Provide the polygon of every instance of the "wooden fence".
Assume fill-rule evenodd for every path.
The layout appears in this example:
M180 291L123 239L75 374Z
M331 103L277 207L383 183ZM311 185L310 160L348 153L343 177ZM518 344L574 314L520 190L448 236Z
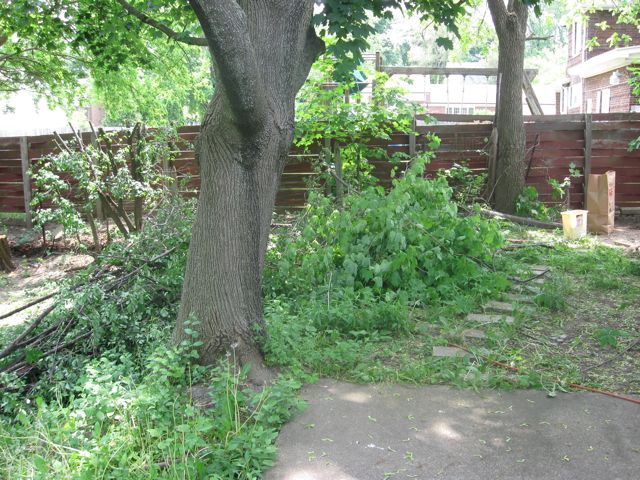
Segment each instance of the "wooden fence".
M529 168L527 183L537 188L543 201L552 203L550 177L562 181L569 173L570 163L587 173L603 173L608 170L616 170L616 206L640 207L640 151L628 152L628 142L640 136L640 114L618 114L570 115L525 117L527 137L527 154L525 160ZM446 115L435 115L439 123L416 127L416 135L395 134L388 140L373 140L371 144L385 149L389 155L398 152L412 154L423 149L427 141L427 133L434 133L442 139L441 145L428 169L428 175L433 175L438 169L449 168L455 163L464 163L476 173L486 172L488 163L488 140L491 133L493 116ZM25 173L35 160L58 151L52 135L0 138L0 212L27 212L33 186ZM315 175L313 165L322 148L319 144L306 152L292 146L288 163L285 168L276 202L280 209L298 208L304 204L308 190L308 180ZM175 165L178 175L191 174L190 186L197 188L200 181L192 145L200 127L182 127L178 131L184 143L177 148ZM372 160L374 174L384 186L390 183L391 166L388 161ZM571 186L571 202L574 207L583 206L584 195L583 182L581 178ZM85 140L90 140L87 132Z

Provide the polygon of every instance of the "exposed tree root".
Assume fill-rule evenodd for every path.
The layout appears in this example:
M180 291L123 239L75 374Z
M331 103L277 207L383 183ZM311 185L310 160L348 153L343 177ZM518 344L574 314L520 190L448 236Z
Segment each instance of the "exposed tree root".
M247 381L254 387L261 389L273 383L277 380L277 371L264 365L261 353L255 348L248 348L238 352L238 359L241 366L251 365L250 366L247 376Z

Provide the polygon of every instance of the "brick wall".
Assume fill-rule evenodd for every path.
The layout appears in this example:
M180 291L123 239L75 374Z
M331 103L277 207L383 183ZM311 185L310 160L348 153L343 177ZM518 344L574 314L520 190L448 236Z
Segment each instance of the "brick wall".
M640 33L636 26L628 24L616 24L616 19L611 12L602 10L591 14L586 28L586 39L588 40L594 37L598 40L599 46L595 47L590 51L585 51L585 60L593 57L610 50L608 39L615 31L622 35L627 35L631 37L631 42L627 45L620 44L619 46L625 46L640 45ZM597 24L606 21L610 28L603 31Z
M628 24L617 24L615 17L611 11L601 10L590 14L585 26L582 40L582 44L575 55L573 55L574 33L573 24L568 25L568 57L567 66L571 67L607 51L611 49L608 40L615 31L622 35L627 35L631 38L631 42L627 45L620 44L619 46L625 46L640 45L640 32L636 26ZM596 38L599 45L590 50L584 48L584 45L589 42L592 38ZM606 22L608 27L605 31L597 25Z
M589 78L585 79L584 83L583 100L583 111L586 112L588 100L591 100L594 113L600 113L596 111L598 91L610 90L610 103L609 112L602 113L623 113L630 112L631 106L635 100L631 94L631 87L628 83L629 73L626 69L617 69L621 76L619 85L610 85L610 77L613 72L609 72Z
M568 36L567 49L568 47L567 56L567 68L569 68L583 62L584 61L583 54L583 48L579 49L575 56L573 53L573 47L575 40L574 36L573 23L568 25Z
M615 16L609 10L601 10L591 13L584 27L581 41L582 46L573 56L574 34L574 24L568 25L568 52L567 69L596 56L611 50L608 40L615 30L620 35L627 35L631 38L631 42L625 46L640 45L640 32L636 26L625 24L617 24ZM592 111L597 113L597 97L599 92L609 89L610 93L610 101L609 112L629 112L632 106L638 104L638 99L631 95L631 88L628 84L629 72L625 69L619 69L621 76L620 83L616 85L610 85L610 77L613 72L609 72L593 77L584 79L582 86L582 101L580 106L569 107L567 113L571 114L587 112L587 106L590 100L592 106ZM582 47L595 37L599 45L590 50ZM571 86L581 83L580 77L572 76L570 80ZM606 21L608 28L604 31L598 24Z

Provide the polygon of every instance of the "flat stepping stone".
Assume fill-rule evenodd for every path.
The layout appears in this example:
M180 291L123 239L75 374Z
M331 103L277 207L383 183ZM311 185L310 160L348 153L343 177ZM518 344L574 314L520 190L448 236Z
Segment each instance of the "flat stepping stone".
M437 357L459 358L465 356L470 354L462 349L456 347L452 347L434 346L432 352L432 356Z
M519 294L506 293L502 295L502 298L511 302L522 303L526 303L530 304L533 303L533 299L530 297L525 295Z
M505 315L491 314L480 314L472 313L467 315L466 319L470 321L477 322L483 324L498 323L504 321L509 324L513 324L515 320L512 316Z
M487 337L486 333L481 330L477 329L468 329L462 332L462 336L466 338L481 339L486 339Z
M509 313L513 313L515 311L515 307L510 303L493 300L484 305L484 310L491 310L499 312Z

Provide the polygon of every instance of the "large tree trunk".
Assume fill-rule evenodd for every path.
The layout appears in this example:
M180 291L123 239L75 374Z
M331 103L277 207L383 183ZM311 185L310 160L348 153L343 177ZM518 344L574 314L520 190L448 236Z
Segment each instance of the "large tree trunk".
M311 27L313 1L290 0L277 2L253 0L222 0L217 2L192 0L191 4L199 17L216 63L216 72L220 81L202 126L196 149L200 166L201 188L196 219L193 227L180 309L174 340L180 343L185 337L185 322L191 317L199 323L194 329L200 332L202 362L208 364L227 352L232 352L240 364L251 363L251 379L259 384L269 379L269 373L263 368L257 335L265 334L261 290L262 271L276 194L293 135L295 97L323 45Z
M495 173L491 172L490 178L495 178L495 184L493 188L495 207L498 211L509 213L514 211L516 198L524 188L526 167L525 158L525 145L526 139L523 119L522 96L522 87L524 71L524 61L528 7L520 0L510 0L506 6L503 0L488 0L499 43L499 65L500 79L499 103L497 107L497 158L495 164Z

